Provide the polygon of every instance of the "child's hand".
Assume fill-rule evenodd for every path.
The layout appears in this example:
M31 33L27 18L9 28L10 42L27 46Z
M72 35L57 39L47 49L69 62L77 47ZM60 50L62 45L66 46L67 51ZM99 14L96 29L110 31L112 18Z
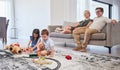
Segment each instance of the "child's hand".
M33 52L34 49L32 48L30 48L30 52Z
M54 54L52 53L51 52L49 56L51 57L54 57Z
M54 57L54 55L49 55L49 57Z

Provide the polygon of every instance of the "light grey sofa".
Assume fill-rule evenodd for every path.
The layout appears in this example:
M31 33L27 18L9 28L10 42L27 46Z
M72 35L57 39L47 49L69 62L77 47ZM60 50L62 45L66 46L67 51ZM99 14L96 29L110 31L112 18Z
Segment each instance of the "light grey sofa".
M120 44L120 22L114 25L112 24L106 24L106 25L103 29L101 33L96 33L92 35L89 43L91 45L100 45L108 48L109 49L109 53L111 53L111 48L115 45ZM74 39L72 34L65 34L57 32L55 32L55 30L57 27L61 27L73 24L75 24L75 22L64 22L63 25L50 25L49 24L48 29L50 33L50 37L54 40L52 41L59 42L64 42L66 46L66 43L74 43ZM81 34L81 38L83 41L84 37L84 34Z

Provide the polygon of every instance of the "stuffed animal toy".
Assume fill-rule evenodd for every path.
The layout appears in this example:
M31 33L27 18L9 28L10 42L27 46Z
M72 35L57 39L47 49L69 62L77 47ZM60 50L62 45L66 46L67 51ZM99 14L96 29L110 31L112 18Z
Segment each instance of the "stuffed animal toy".
M33 52L33 49L29 47L27 48L25 48L24 51L25 53L29 53L28 54Z
M21 54L23 50L24 49L20 48L20 44L18 43L13 43L15 44L8 45L7 44L6 49L9 50L14 54Z

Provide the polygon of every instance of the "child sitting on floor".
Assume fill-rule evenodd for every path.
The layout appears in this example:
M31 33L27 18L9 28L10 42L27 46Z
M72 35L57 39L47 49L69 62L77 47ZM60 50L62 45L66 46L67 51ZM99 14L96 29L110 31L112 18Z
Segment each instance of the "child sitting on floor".
M41 36L40 41L41 41L37 46L37 52L38 56L43 56L50 55L51 57L54 56L54 43L49 36L49 33L47 29L43 29L41 32Z
M31 52L36 50L36 48L37 50L36 45L40 37L39 29L34 29L32 33L32 36L30 36L30 40L29 40L27 49L25 50Z

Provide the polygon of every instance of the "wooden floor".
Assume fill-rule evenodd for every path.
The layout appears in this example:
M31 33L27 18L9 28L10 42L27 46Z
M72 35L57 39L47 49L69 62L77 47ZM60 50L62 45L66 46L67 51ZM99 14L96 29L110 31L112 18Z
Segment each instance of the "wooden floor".
M120 57L120 43L119 45L113 46L112 51L112 52L110 55L108 52L108 48L103 47L103 46L89 45L88 44L87 51L88 52L93 53L104 54L109 55L116 56ZM8 39L8 40L7 44L10 45L8 44L19 42L22 48L23 47L27 47L27 43L29 39L25 38L23 39ZM63 43L55 43L55 48L60 48L68 50L67 51L71 50L76 46L73 44L67 44L67 48L66 46L65 48ZM0 38L0 49L3 49L4 48L2 42ZM79 50L78 52L80 52Z

